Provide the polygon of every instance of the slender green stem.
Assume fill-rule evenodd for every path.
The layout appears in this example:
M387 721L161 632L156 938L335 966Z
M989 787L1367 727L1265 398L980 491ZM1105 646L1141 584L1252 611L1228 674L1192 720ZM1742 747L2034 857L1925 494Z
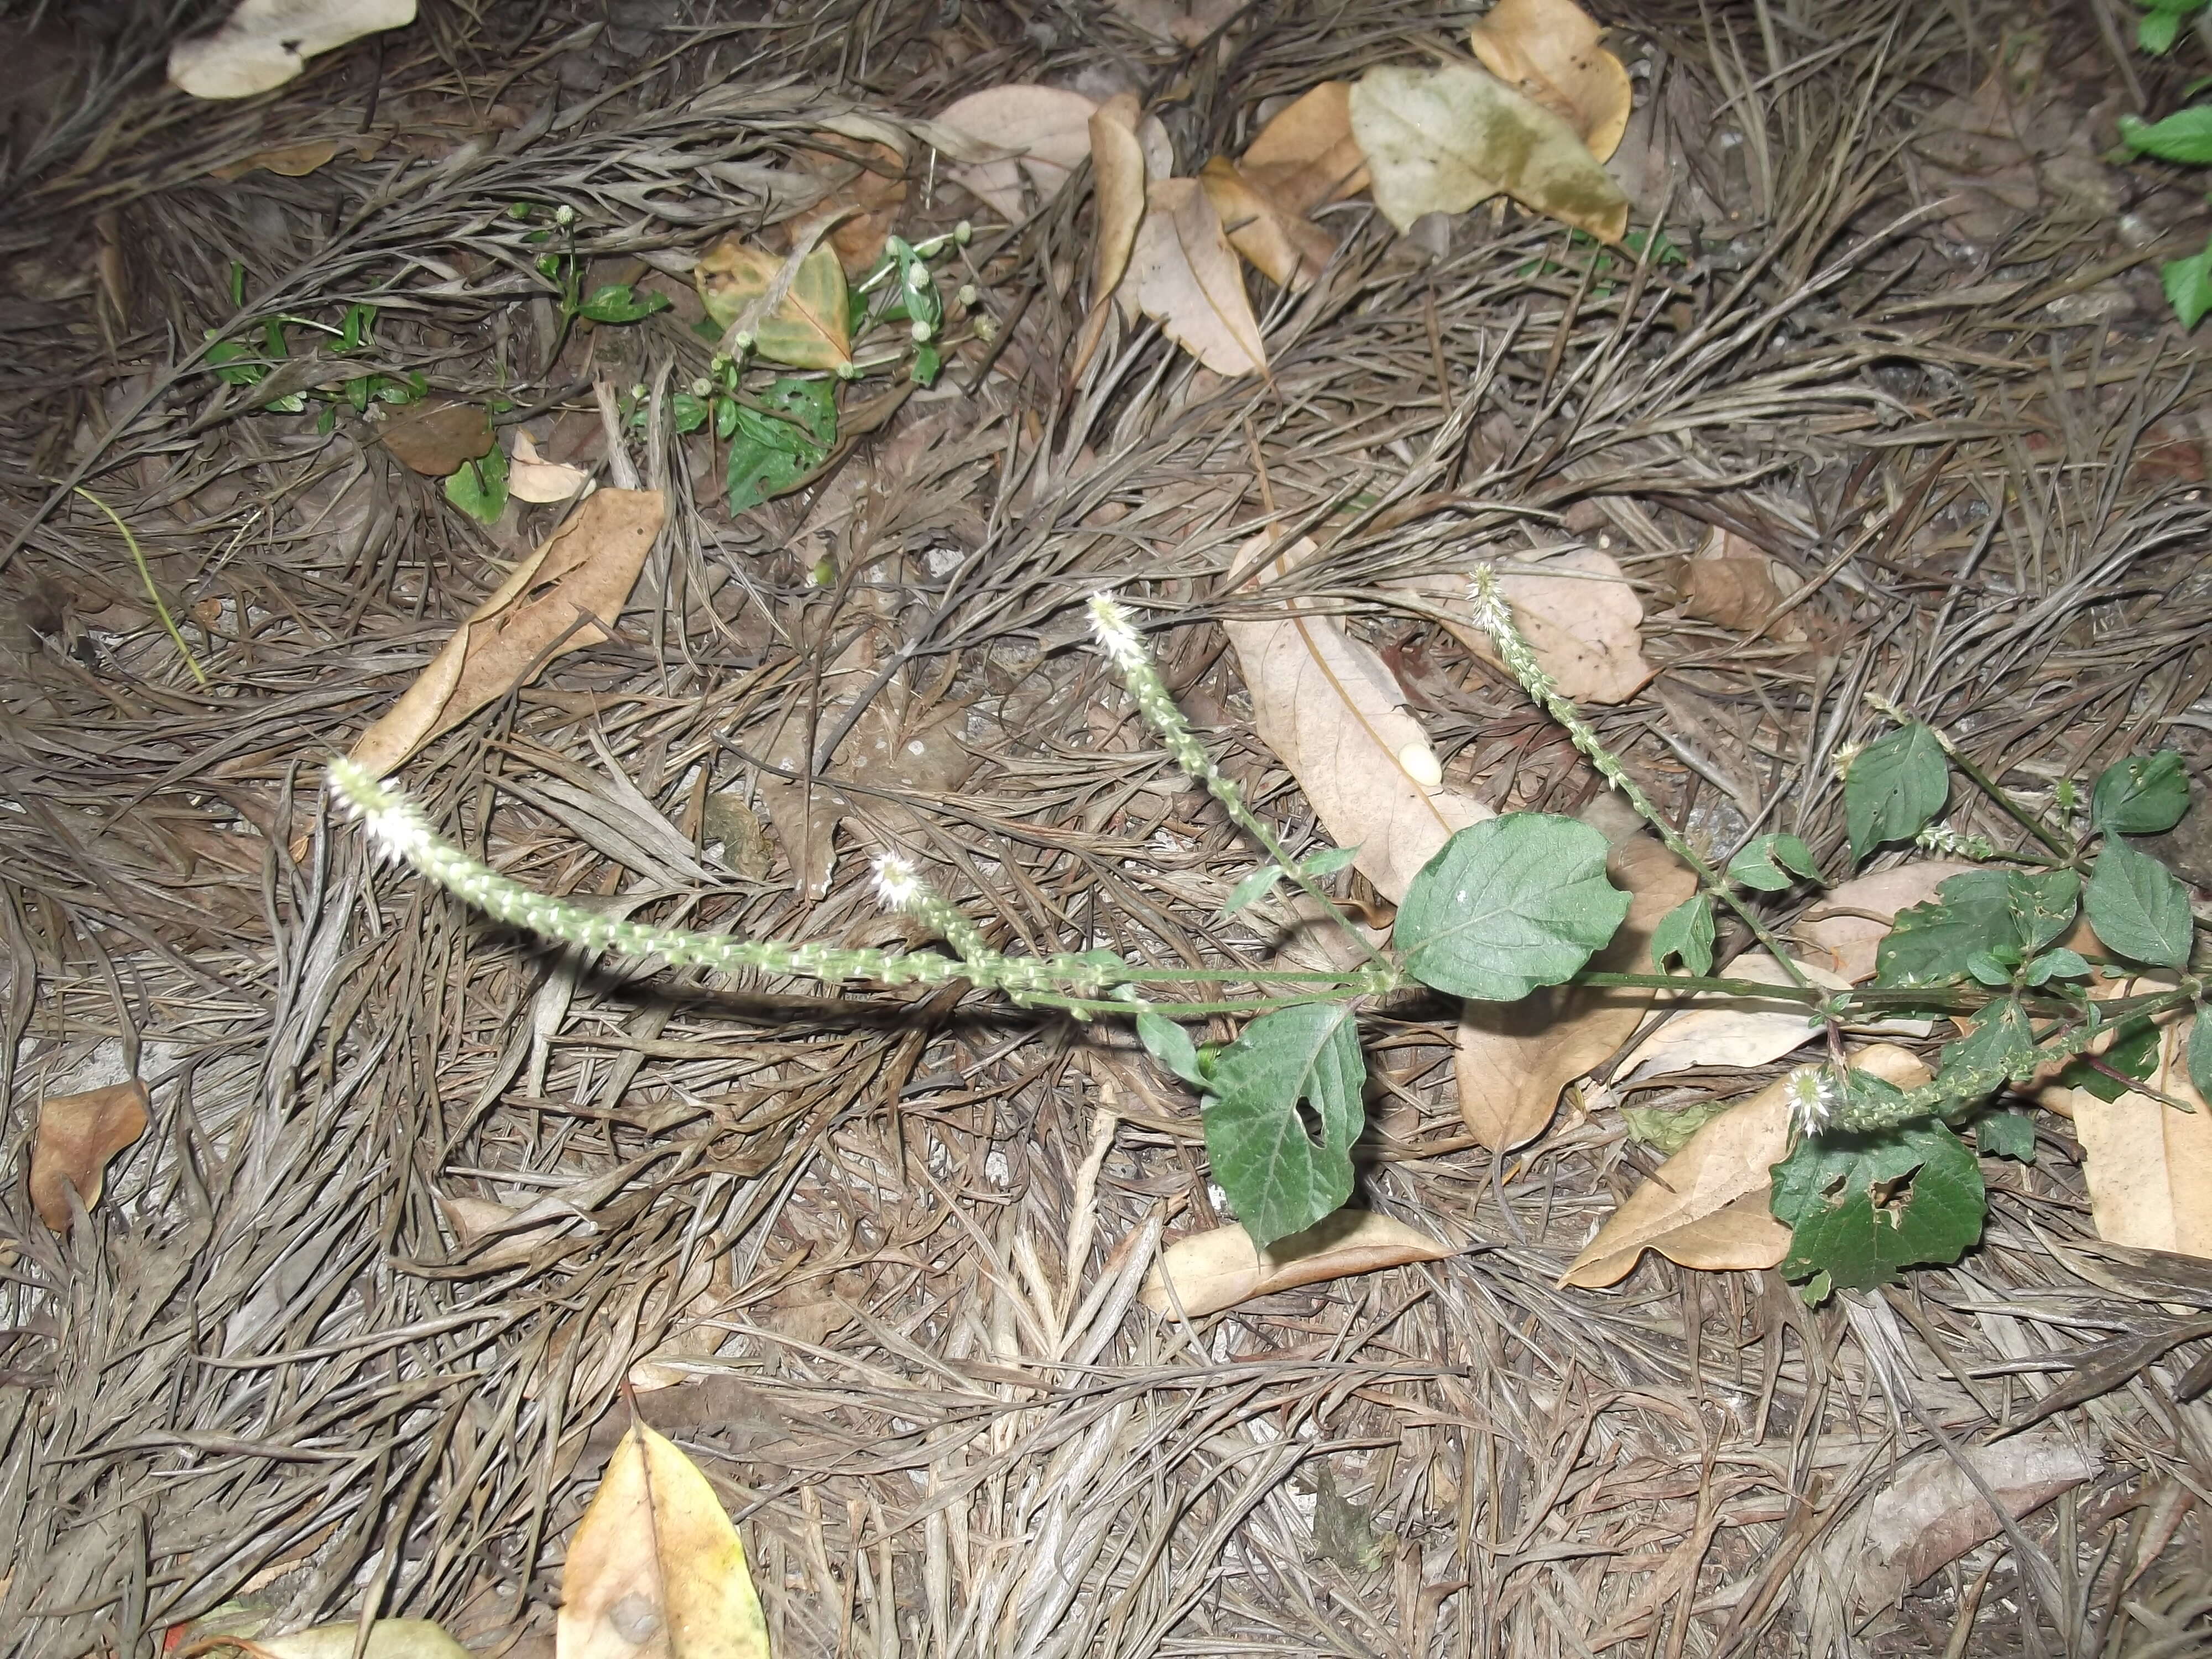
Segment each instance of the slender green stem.
M104 501L80 485L73 489L104 514L115 526L129 549L147 594L164 627L198 684L204 689L210 684L209 678L197 661L157 589L142 548L128 526Z

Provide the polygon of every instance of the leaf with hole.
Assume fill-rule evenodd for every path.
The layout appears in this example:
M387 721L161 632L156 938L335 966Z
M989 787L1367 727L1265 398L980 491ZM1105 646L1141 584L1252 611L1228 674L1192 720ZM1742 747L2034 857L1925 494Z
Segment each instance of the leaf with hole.
M2140 963L2176 968L2186 966L2194 925L2186 890L2158 860L2140 851L2115 835L2100 849L2083 896L2088 919L2100 940L2112 952Z
M1600 832L1571 818L1516 812L1459 830L1413 880L1397 917L1393 936L1414 977L1434 988L1481 1001L1513 1001L1537 988L1565 981L1613 937L1627 912L1631 897L1606 879L1607 842Z
M2093 825L2108 835L2157 835L2173 829L2188 809L2189 780L2180 756L2174 750L2161 750L2148 756L2130 757L2106 769L2097 779L2093 790L2091 811Z
M1766 891L1784 891L1800 878L1820 882L1820 871L1809 848L1796 835L1763 835L1742 848L1731 860L1726 872L1730 878L1747 886Z
M1955 983L1971 975L1978 956L2014 964L2070 926L2075 910L2078 878L2065 870L2043 875L1976 868L1944 879L1931 899L1898 911L1892 929L1877 945L1875 985L1887 989ZM2008 965L1997 982L2010 982Z
M1256 1018L1212 1063L1203 1120L1210 1164L1237 1217L1259 1249L1311 1226L1345 1204L1353 1187L1350 1152L1364 1122L1361 1095L1366 1074L1352 1012L1340 1005L1300 1004ZM1310 1109L1316 1130L1310 1133L1301 1105Z
M1813 1279L1823 1288L1870 1289L1894 1281L1908 1265L1954 1262L1980 1236L1987 1204L1983 1179L1973 1152L1941 1122L1920 1121L1881 1135L1805 1139L1772 1172L1771 1208L1776 1217L1793 1230L1790 1249L1781 1268L1792 1281Z
M1974 1126L1976 1150L1983 1157L2002 1157L2027 1165L2035 1162L2035 1132L2033 1116L2021 1111L1993 1111L1977 1120Z
M1711 972L1716 937L1713 902L1710 896L1701 892L1663 915L1653 934L1651 950L1654 963L1663 970L1668 957L1678 958L1687 973L1702 976Z
M1844 786L1846 816L1854 863L1885 842L1911 839L1941 811L1949 794L1948 759L1932 729L1916 721L1869 744L1851 762Z
M809 430L796 421L784 420L739 404L736 409L735 425L726 473L726 501L731 513L746 510L787 491L827 457L827 447L817 442Z

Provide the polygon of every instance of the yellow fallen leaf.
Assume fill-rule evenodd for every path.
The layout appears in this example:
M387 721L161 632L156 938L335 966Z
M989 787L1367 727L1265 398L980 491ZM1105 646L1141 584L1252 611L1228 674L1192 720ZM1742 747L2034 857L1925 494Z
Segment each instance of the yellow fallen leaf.
M1319 276L1335 251L1335 241L1322 227L1278 204L1225 158L1215 157L1202 169L1199 178L1233 248L1270 280L1293 291L1304 291Z
M1499 81L1568 120L1595 160L1602 163L1613 155L1626 127L1632 105L1632 81L1620 60L1600 44L1604 31L1571 0L1500 0L1473 26L1469 41L1475 56Z
M1256 1250L1243 1227L1233 1224L1177 1240L1166 1248L1139 1294L1144 1303L1156 1312L1195 1318L1279 1290L1364 1273L1413 1261L1441 1260L1455 1254L1452 1248L1383 1214L1343 1209L1297 1234L1279 1239L1265 1251Z
M1321 205L1350 197L1370 186L1366 160L1352 132L1349 82L1328 82L1318 85L1279 112L1254 139L1237 164L1243 177L1289 211L1304 216Z
M128 1082L43 1100L39 1109L28 1184L33 1205L43 1222L57 1233L68 1231L70 1221L70 1190L73 1188L88 1212L100 1199L106 1163L140 1138L149 1125L149 1096L143 1082L134 1079Z
M1360 848L1354 865L1380 892L1395 902L1418 872L1459 829L1495 815L1470 795L1440 786L1441 769L1422 726L1402 708L1403 695L1375 652L1347 635L1336 619L1297 600L1286 600L1280 618L1224 623L1252 702L1258 735L1292 773L1335 845ZM1286 572L1317 550L1310 538L1282 550L1263 533L1239 548L1235 568L1246 571L1265 560L1260 583Z
M278 1636L238 1637L217 1636L209 1639L262 1659L353 1659L359 1634L357 1621L349 1620ZM469 1659L466 1651L436 1622L419 1620L379 1620L371 1624L362 1659Z
M1872 977L1876 970L1879 944L1892 930L1897 912L1931 899L1943 879L1981 866L1961 861L1929 860L1911 863L1854 878L1830 890L1801 918L1793 931L1795 939L1828 955L1824 965L1847 982L1855 984Z
M760 313L750 324L756 353L763 359L796 368L835 370L850 364L849 318L844 272L835 251L827 242L816 246L799 262L781 297L762 308L784 270L786 258L731 235L701 256L693 276L707 314L725 331L757 308Z
M520 563L503 583L472 612L416 681L354 745L350 758L380 775L390 773L425 743L535 674L556 656L599 642L607 637L598 622L612 622L623 606L664 520L665 503L657 491L601 489L585 501L543 546Z
M1090 116L1088 124L1097 214L1091 252L1091 300L1074 356L1070 379L1079 380L1103 341L1117 292L1121 289L1145 210L1148 167L1139 131L1143 112L1136 94L1124 93L1105 101Z
M2195 1109L2181 1112L2146 1094L2129 1090L2109 1103L2083 1088L2069 1091L2075 1132L2082 1146L2085 1174L2097 1234L2111 1243L2212 1259L2212 1108L2195 1091L2185 1060L2190 1022L2185 1018L2168 1020L2161 1028L2159 1066L2148 1080L2153 1086Z
M1143 313L1160 322L1168 336L1206 368L1226 376L1266 373L1266 347L1243 285L1243 272L1204 187L1194 179L1165 179L1147 185L1146 210L1132 252L1128 277L1135 283L1137 302Z
M532 503L554 503L568 501L581 493L592 481L588 471L574 465L546 461L540 458L527 432L518 429L515 434L514 452L508 471L508 487L511 496Z
M1629 988L1542 988L1515 1003L1465 1003L1455 1043L1455 1073L1462 1115L1470 1133L1495 1154L1521 1145L1541 1133L1553 1115L1562 1087L1607 1058L1632 1034L1650 1007L1655 993ZM1592 971L1653 973L1649 940L1660 919L1696 891L1697 877L1651 836L1637 833L1615 847L1608 858L1608 876L1632 895L1626 919L1613 939L1587 964Z
M1427 212L1458 214L1502 191L1528 207L1611 244L1619 242L1626 228L1628 202L1568 122L1472 65L1447 64L1426 70L1387 65L1370 70L1353 87L1350 98L1352 132L1369 161L1376 204L1402 234Z
M767 1630L740 1541L710 1483L673 1443L641 1423L633 1425L608 1462L599 1489L569 1541L556 1633L556 1659L769 1659Z
M305 60L367 34L401 27L416 18L416 0L241 0L218 30L179 41L170 51L167 71L171 82L191 96L211 100L240 99L267 91L297 76L305 69Z
M1589 1289L1608 1285L1626 1276L1647 1247L1693 1267L1762 1268L1780 1263L1787 1251L1790 1233L1766 1212L1771 1167L1787 1154L1790 1121L1789 1080L1785 1076L1707 1124L1626 1200L1570 1266L1559 1283ZM1893 1045L1875 1044L1850 1057L1851 1066L1900 1088L1917 1086L1931 1074L1912 1053Z
M985 89L959 100L939 113L932 125L952 140L966 140L962 162L948 170L952 179L1012 222L1026 218L1030 211L1025 181L1038 207L1050 203L1091 150L1090 117L1097 106L1091 99L1071 91L1033 84L1012 84Z

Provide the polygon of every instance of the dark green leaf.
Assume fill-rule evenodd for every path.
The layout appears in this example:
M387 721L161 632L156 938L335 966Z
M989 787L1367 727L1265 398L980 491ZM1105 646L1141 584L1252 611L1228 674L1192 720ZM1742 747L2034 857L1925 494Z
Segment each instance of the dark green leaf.
M2125 759L2104 771L2096 781L2092 795L2092 821L2096 828L2111 835L2157 835L2173 829L2188 808L2189 780L2180 756L2171 750Z
M2005 871L1974 870L1950 877L1940 884L1934 898L1897 913L1891 932L1878 943L1876 986L1887 988L1954 983L1968 973L1967 962L1974 953L2017 940Z
M715 435L719 440L727 441L736 429L738 405L733 398L725 395L717 395L714 400L714 409Z
M1802 839L1793 835L1770 835L1759 837L1739 852L1728 866L1728 877L1753 889L1769 891L1786 890L1797 878L1820 880L1819 870L1809 849Z
M1949 789L1948 760L1932 729L1917 721L1869 745L1851 763L1844 787L1846 814L1854 863L1884 842L1911 839L1943 809Z
M1834 1288L1870 1289L1895 1280L1899 1269L1915 1263L1955 1261L1980 1236L1987 1200L1978 1161L1964 1143L1942 1123L1923 1121L1881 1136L1808 1139L1773 1170L1771 1208L1792 1231L1791 1248L1782 1270L1792 1280L1825 1273Z
M2179 968L2187 963L2193 926L2186 890L2160 861L2115 836L2109 836L2098 855L2084 897L2089 921L2100 940L2113 953L2143 963Z
M508 470L507 455L495 443L482 459L466 461L445 481L444 492L451 502L483 523L489 524L498 520L508 498Z
M1364 1122L1361 1094L1366 1075L1352 1014L1341 1005L1305 1004L1273 1012L1252 1022L1213 1063L1204 1121L1211 1167L1237 1218L1259 1249L1312 1225L1345 1204L1353 1187L1350 1152ZM1298 1108L1309 1104L1319 1134L1310 1134Z
M1668 957L1677 957L1686 970L1693 975L1706 975L1712 968L1716 933L1713 904L1711 896L1701 892L1662 915L1654 931L1650 947L1654 964L1663 972Z
M1258 867L1237 884L1224 901L1220 913L1224 915L1232 915L1267 896L1282 878L1285 873L1279 866L1271 863Z
M2037 951L2071 927L2079 904L2080 878L2069 869L2037 875L2014 871L2006 872L2008 905L2014 923L2016 940L2023 955Z
M933 385L942 369L942 354L936 344L925 343L917 346L910 373L914 383L927 389Z
M823 459L827 453L800 424L736 405L735 427L726 471L727 504L732 514L750 507L788 489Z
M2121 141L2137 154L2154 155L2159 159L2191 165L2212 164L2212 106L2202 106L2183 109L2152 125L2133 115L2122 115L2118 122Z
M1207 1079L1200 1068L1196 1050L1183 1027L1148 1009L1140 1009L1136 1018L1137 1033L1148 1052L1173 1075L1202 1091L1207 1086Z
M2139 49L2148 55L2162 56L2170 50L2178 36L2182 20L2180 14L2159 9L2146 15L2138 21L2137 38Z
M1983 985L1994 988L2004 988L2011 984L2014 969L1991 951L1979 951L1967 957L1966 966L1970 975Z
M2035 1130L2032 1115L2021 1112L1996 1110L1978 1120L1974 1127L1977 1150L1981 1156L2006 1158L2022 1164L2032 1164L2035 1160Z
M257 353L241 343L225 341L210 346L204 355L204 361L213 368L218 379L233 385L250 386L264 379L268 372L267 367L256 360Z
M2031 963L2025 978L2025 983L2030 987L2039 987L2053 979L2086 977L2091 970L2088 963L2075 951L2062 948L2048 951Z
M1461 830L1416 876L1400 909L1393 933L1410 971L1425 984L1452 994L1485 1001L1514 1001L1537 988L1565 981L1612 938L1626 914L1630 895L1612 886L1606 876L1607 842L1595 829L1563 817L1524 812L1504 815Z
M2162 263L2160 268L2163 290L2185 331L2194 329L2212 307L2212 240L2197 254Z
M1990 1004L1973 1017L1963 1037L1943 1047L1936 1083L1940 1086L1950 1079L1956 1086L1954 1097L1963 1099L1984 1096L2008 1078L2024 1074L2034 1066L2034 1042L2027 1016L2017 1000L2008 998Z
M2192 1021L2186 1049L2186 1067L2191 1085L2201 1099L2212 1103L2212 1013L2200 1005Z
M687 434L704 425L708 416L708 408L704 400L690 393L679 392L672 397L670 404L672 422L677 435Z
M618 325L635 323L671 305L666 295L655 294L639 298L629 283L607 284L598 289L579 306L579 314L596 323Z
M761 398L765 406L798 419L824 449L836 441L838 428L835 382L825 379L811 380L787 376L773 382Z
M2105 1071L2081 1057L2069 1062L2055 1079L2060 1086L2082 1089L2106 1102L2117 1101L2127 1088L2109 1073L2115 1072L2136 1081L2148 1079L2159 1063L2160 1031L2148 1016L2134 1016L2118 1024L2109 1044L2099 1057Z
M1308 878L1318 879L1334 874L1349 866L1357 857L1360 848L1335 847L1321 849L1310 854L1301 862L1301 870Z

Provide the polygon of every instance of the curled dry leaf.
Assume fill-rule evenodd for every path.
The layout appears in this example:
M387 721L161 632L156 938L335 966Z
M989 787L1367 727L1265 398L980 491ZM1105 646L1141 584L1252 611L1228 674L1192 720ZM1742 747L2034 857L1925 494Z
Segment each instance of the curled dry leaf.
M794 222L799 227L842 214L825 238L848 277L858 278L868 271L880 257L908 194L906 154L890 142L856 137L823 130L808 135L808 147L799 151L794 159L798 170L819 182L823 193Z
M1370 186L1367 162L1352 131L1349 82L1328 82L1316 87L1277 113L1256 136L1237 165L1245 179L1285 210L1303 216L1328 203L1344 199Z
M209 176L228 182L258 169L286 177L305 177L336 158L343 151L350 150L357 160L370 160L380 148L380 142L373 137L362 136L349 140L335 138L313 140L259 151L211 169Z
M1196 1318L1271 1292L1310 1283L1360 1274L1414 1261L1442 1260L1455 1253L1451 1247L1383 1214L1344 1209L1302 1232L1278 1240L1265 1251L1257 1250L1243 1227L1232 1224L1177 1240L1166 1248L1139 1294L1145 1304L1158 1313Z
M1831 890L1803 915L1794 929L1794 938L1808 947L1811 960L1854 985L1871 978L1876 970L1879 944L1891 932L1897 912L1931 899L1943 879L1980 866L1960 861L1933 860L1911 863L1855 878ZM1815 952L1825 952L1828 960L1822 963Z
M425 477L449 477L466 461L483 458L494 447L495 439L488 412L480 405L445 399L430 399L409 408L384 422L379 434L384 447L410 470Z
M508 490L514 498L532 503L556 503L568 501L581 493L591 483L591 473L580 467L543 460L526 431L515 432L514 453L508 471Z
M167 69L170 82L192 96L214 100L242 98L269 90L299 76L307 59L365 35L404 26L416 18L416 0L241 0L222 27L212 33L180 41L171 49Z
M641 1423L635 1425L609 1460L599 1489L568 1544L556 1636L556 1659L769 1659L766 1627L740 1540L711 1485L694 1464L668 1440Z
M1701 993L1682 1000L1681 1010L1650 1033L1623 1062L1617 1076L1626 1078L1703 1066L1746 1067L1762 1066L1816 1038L1820 1030L1803 1005ZM1723 969L1727 977L1778 986L1792 982L1780 963L1765 950L1744 952ZM1810 964L1798 964L1808 978L1827 989L1845 989L1848 981Z
M599 623L612 622L623 608L663 521L665 507L659 492L610 489L596 491L468 617L406 693L356 742L350 757L380 775L389 773L427 742L510 690L559 655L597 643L608 637Z
M1790 1112L1785 1077L1711 1121L1627 1199L1571 1264L1560 1284L1589 1289L1612 1285L1627 1274L1645 1249L1653 1249L1686 1266L1705 1269L1768 1267L1779 1264L1787 1253L1790 1235L1768 1208L1771 1167L1787 1153ZM1930 1073L1913 1054L1893 1045L1874 1044L1850 1057L1852 1066L1901 1088L1927 1082Z
M1079 380L1103 339L1115 298L1121 289L1146 205L1148 165L1139 135L1142 106L1134 94L1121 94L1099 106L1088 120L1097 213L1091 253L1091 300L1076 350L1070 378ZM1126 314L1134 316L1133 304Z
M30 1197L41 1220L55 1232L66 1232L71 1221L70 1189L89 1211L100 1199L106 1165L115 1155L136 1142L147 1129L149 1096L143 1081L134 1080L82 1092L46 1098L40 1106L29 1176Z
M1497 566L1499 589L1540 662L1564 695L1578 703L1616 704L1633 697L1656 672L1641 653L1642 605L1619 564L1605 551L1577 545L1545 557L1504 560ZM1499 661L1488 634L1473 623L1464 576L1425 576L1389 585L1425 594L1444 612L1447 628L1471 650L1492 664Z
M1568 120L1597 162L1608 161L1619 145L1632 109L1631 78L1620 60L1599 43L1604 32L1571 0L1500 0L1472 28L1469 43L1477 59L1503 83Z
M1455 1044L1455 1072L1462 1116L1470 1133L1495 1154L1521 1145L1540 1133L1553 1115L1561 1089L1607 1057L1632 1034L1650 1007L1654 992L1621 988L1558 987L1543 988L1516 1003L1465 1003ZM1608 858L1608 877L1632 894L1631 907L1620 933L1588 965L1592 970L1619 973L1653 973L1649 941L1658 920L1695 892L1697 877L1652 836L1639 832L1614 846Z
M1303 291L1316 281L1336 251L1334 239L1318 225L1276 202L1225 158L1215 157L1201 170L1200 179L1233 248L1270 280L1293 291Z
M952 144L960 164L950 169L951 178L1009 221L1019 222L1030 212L1025 183L1039 207L1050 202L1091 151L1090 117L1097 106L1092 100L1077 93L1045 86L1018 84L988 88L957 100L941 112L931 125Z
M708 316L726 331L747 318L757 352L763 359L796 368L833 371L850 364L850 320L843 270L830 245L816 246L795 263L732 236L725 238L701 257L694 269L694 279ZM775 290L779 281L786 284L780 296Z
M1441 786L1441 768L1420 723L1405 711L1398 685L1372 650L1349 637L1336 620L1295 600L1286 600L1282 619L1224 623L1252 701L1258 735L1291 772L1336 845L1360 848L1354 865L1382 894L1395 902L1417 872L1456 830L1495 815L1471 796ZM1264 533L1238 549L1237 568L1247 571L1265 562L1258 583L1286 572L1317 550L1309 538L1281 550Z
M1267 371L1265 344L1244 288L1243 273L1205 188L1194 179L1166 179L1147 185L1146 210L1132 252L1129 271L1140 311L1161 323L1167 335L1206 368L1228 377Z
M2100 1237L2116 1243L2212 1259L2212 1109L2192 1086L2185 1060L2189 1021L2170 1021L2161 1029L2159 1065L2148 1080L2154 1087L2194 1109L2183 1113L2146 1094L2130 1090L2111 1103L2084 1088L2069 1091L2075 1133L2081 1143L2094 1224Z
M1609 243L1619 243L1626 228L1628 202L1566 120L1471 65L1447 64L1426 70L1387 65L1370 70L1353 86L1350 98L1352 132L1370 163L1376 204L1401 234L1428 212L1458 214L1502 191L1528 207Z

